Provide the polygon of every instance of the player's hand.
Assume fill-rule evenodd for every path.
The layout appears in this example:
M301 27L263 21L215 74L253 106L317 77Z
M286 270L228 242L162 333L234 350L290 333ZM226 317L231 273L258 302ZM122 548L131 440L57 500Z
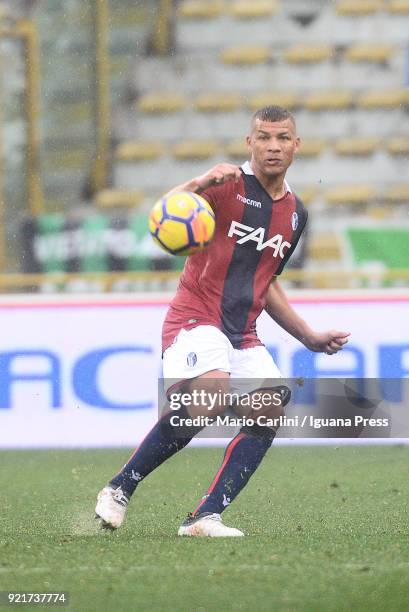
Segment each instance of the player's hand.
M333 330L328 331L320 332L314 332L304 343L306 347L315 352L323 352L329 355L335 354L342 349L344 345L348 342L349 332Z
M197 183L202 190L214 185L221 185L231 180L238 182L241 177L241 171L239 166L227 163L220 163L204 174L196 178Z

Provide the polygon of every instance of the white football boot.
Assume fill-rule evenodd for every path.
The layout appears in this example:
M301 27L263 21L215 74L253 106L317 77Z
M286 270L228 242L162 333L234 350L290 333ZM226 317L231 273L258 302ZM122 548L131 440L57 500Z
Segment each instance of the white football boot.
M178 530L178 536L212 537L237 537L244 536L244 533L235 528L228 527L222 523L220 514L212 513L203 513L195 517L190 514Z
M121 487L114 488L108 485L101 490L98 495L95 510L96 518L101 518L101 527L107 529L116 529L120 527L124 520L127 508L130 499L125 495Z

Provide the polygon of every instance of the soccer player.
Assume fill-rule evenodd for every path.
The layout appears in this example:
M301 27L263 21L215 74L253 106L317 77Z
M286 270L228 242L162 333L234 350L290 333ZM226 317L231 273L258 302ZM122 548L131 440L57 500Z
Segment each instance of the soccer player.
M222 162L202 175L174 188L170 193L188 191L202 195L212 205L216 218L215 236L208 247L188 258L176 294L171 303L163 327L163 372L168 395L176 389L210 393L230 389L236 379L254 379L254 391L266 387L261 381L281 378L280 373L271 356L256 334L256 320L263 310L285 330L312 351L336 354L348 340L348 332L333 330L317 332L298 316L289 303L278 281L278 277L295 248L307 220L307 212L286 181L285 175L300 144L293 115L285 109L275 106L268 106L257 111L252 118L250 133L246 138L251 159L240 167ZM255 424L244 426L227 446L223 462L203 499L179 528L178 534L186 536L243 536L241 530L224 525L220 515L245 486L269 449L276 434L276 428ZM98 495L96 513L104 527L115 529L122 524L130 498L141 481L166 460L187 445L202 427L185 428L182 433L171 421L172 412L167 412L158 421L123 468ZM266 415L278 416L289 397L285 386L270 388L271 396L278 388L281 395L281 406L272 403ZM207 407L193 409L185 405L177 412L181 422L188 417L207 414ZM226 406L215 406L213 415L224 413Z

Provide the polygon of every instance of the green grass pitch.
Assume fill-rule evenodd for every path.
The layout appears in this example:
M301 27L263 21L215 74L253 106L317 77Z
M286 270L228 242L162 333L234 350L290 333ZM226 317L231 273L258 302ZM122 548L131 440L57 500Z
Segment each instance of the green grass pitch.
M100 532L92 515L97 491L129 455L124 450L32 451L26 452L5 451L0 453L0 590L39 591L68 591L71 599L67 609L81 612L102 611L153 611L198 612L239 610L298 611L399 611L409 609L409 530L408 526L409 448L402 446L332 447L276 447L271 450L248 486L224 515L226 523L246 531L247 538L202 540L176 537L177 528L187 512L193 509L220 463L223 449L186 449L162 466L140 486L130 505L127 522L117 533Z

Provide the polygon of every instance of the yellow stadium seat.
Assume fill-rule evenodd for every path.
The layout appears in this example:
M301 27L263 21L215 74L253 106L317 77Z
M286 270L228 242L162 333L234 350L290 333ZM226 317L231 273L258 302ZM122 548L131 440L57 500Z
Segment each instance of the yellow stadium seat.
M191 160L206 159L215 155L219 149L218 143L214 141L187 140L181 142L174 146L172 152L175 158L182 160Z
M51 151L44 156L44 164L48 171L73 170L83 169L89 161L89 151L82 149L74 149L63 152L57 150Z
M319 193L319 189L315 186L308 186L298 189L300 190L296 190L296 195L298 195L302 202L307 206L309 206L317 197Z
M284 59L290 63L300 64L317 63L324 61L330 58L333 53L333 49L331 46L322 44L298 44L287 49L284 53Z
M159 92L145 95L137 102L137 108L141 113L160 114L164 114L177 112L184 108L187 104L186 98L176 93L168 92Z
M367 156L373 154L379 144L379 140L375 138L365 138L344 138L337 141L335 145L335 150L338 155L347 156Z
M254 19L266 17L269 17L277 12L278 8L278 3L274 0L253 0L249 2L248 0L236 0L228 5L228 10L232 16L238 19Z
M395 137L387 141L386 146L388 152L392 155L402 155L409 156L409 137Z
M241 98L239 94L231 93L218 92L216 93L205 93L201 95L196 99L195 104L196 109L201 112L213 113L214 112L228 112L236 110L241 104Z
M340 260L342 257L342 248L337 235L335 234L318 234L316 235L312 235L307 244L307 251L308 255L311 259L320 261L331 260Z
M357 104L362 108L368 109L385 108L395 108L409 103L409 94L408 90L402 89L397 89L395 90L387 90L369 91L358 97Z
M329 204L367 204L376 198L376 189L371 185L359 184L357 185L342 185L328 190L326 194L326 199Z
M115 156L118 161L139 161L152 160L156 159L163 154L164 150L162 143L147 141L132 141L128 142L124 142L118 146Z
M225 151L226 155L230 158L238 159L243 160L247 159L249 156L249 151L245 142L244 139L238 139L230 142L226 144Z
M252 65L267 62L272 57L271 49L268 47L256 45L241 45L227 48L223 51L220 56L221 61L226 64L239 65Z
M178 8L178 16L185 19L212 19L218 17L223 11L223 2L219 0L184 0Z
M390 13L395 14L408 14L409 12L409 0L389 0L389 1L386 6L387 9Z
M336 10L339 15L346 16L363 16L375 13L383 9L383 2L380 0L340 0L336 6Z
M292 92L270 91L272 92L263 92L253 95L246 104L247 107L254 112L261 108L271 105L277 105L290 110L297 107L299 104L299 100L297 94Z
M364 62L383 63L390 59L394 49L389 45L377 43L363 43L361 44L352 45L346 50L345 59L352 62Z
M307 97L304 103L305 108L312 111L333 110L343 110L351 106L353 101L353 94L348 91L324 91L322 92L316 92L307 96Z
M102 208L119 207L130 207L139 206L146 198L145 194L141 191L128 191L116 189L105 189L97 193L95 200L97 205Z
M386 219L391 217L392 212L390 207L386 206L372 206L367 210L366 215L369 217L373 219L380 220Z
M326 142L321 139L302 139L299 150L296 152L297 157L314 157L320 155L326 146Z
M409 203L409 184L402 184L398 185L394 185L392 186L384 192L383 196L386 201L393 204L400 204Z

